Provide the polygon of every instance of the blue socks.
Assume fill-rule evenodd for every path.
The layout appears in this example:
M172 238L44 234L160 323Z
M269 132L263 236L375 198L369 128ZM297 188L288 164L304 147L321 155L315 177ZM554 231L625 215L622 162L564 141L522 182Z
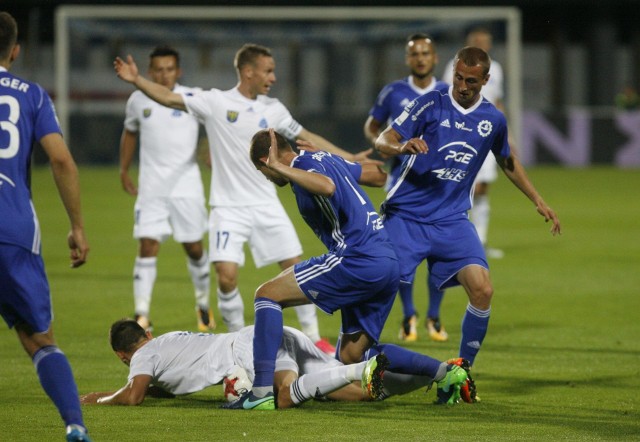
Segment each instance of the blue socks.
M427 279L429 300L427 313L427 317L435 319L439 317L440 309L444 294L444 290L440 290L437 285L433 282L430 276Z
M469 304L462 322L462 335L459 356L469 361L472 365L487 332L490 314L491 309L483 310L478 309Z
M379 353L384 353L387 357L390 364L387 370L395 373L426 376L431 378L435 378L441 363L440 361L425 355L411 351L399 346L391 344L378 344L369 349L364 356L368 359Z
M66 426L75 424L84 427L78 392L71 368L66 357L57 346L46 346L38 350L34 355L32 360L35 367L41 384L44 390L50 398L57 408Z
M255 322L253 344L253 353L255 377L252 390L255 396L262 397L268 393L273 391L273 386L276 356L283 336L283 322L282 307L277 303L267 298L255 298L254 304L255 310Z
M399 285L399 295L401 299L403 311L404 318L408 318L416 314L416 312L413 301L413 283L409 283L401 281Z

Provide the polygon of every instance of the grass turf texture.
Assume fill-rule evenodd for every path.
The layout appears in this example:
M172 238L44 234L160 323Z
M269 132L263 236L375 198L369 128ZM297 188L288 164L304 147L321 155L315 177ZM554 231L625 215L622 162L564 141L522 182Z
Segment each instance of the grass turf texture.
M491 246L505 250L505 259L490 261L495 290L490 329L473 371L482 402L474 405L462 404L450 408L432 405L436 392L419 391L378 403L308 403L297 409L274 412L236 412L219 410L223 387L216 386L197 394L171 400L147 399L141 407L84 406L85 420L95 441L304 440L435 440L457 438L479 440L640 440L639 390L640 330L638 323L638 272L640 261L640 205L634 191L640 187L640 175L636 170L535 168L528 172L547 201L559 213L565 233L554 239L532 205L502 175L492 188ZM48 169L37 168L33 175L34 198L43 230L43 252L52 289L55 315L54 328L57 341L69 358L81 393L115 390L126 383L127 369L110 350L107 338L108 327L114 320L133 314L132 267L138 244L131 238L133 198L121 191L116 168L81 168L86 227L91 246L90 260L82 269L70 270L65 242L67 222ZM64 434L58 413L40 388L32 365L17 342L14 332L4 327L0 331L0 441L61 440ZM194 299L183 252L171 239L161 247L151 314L156 334L177 330L196 330ZM425 266L419 268L414 296L420 315L419 340L406 347L443 359L456 356L460 337L460 321L468 302L461 288L447 291L441 315L451 339L445 343L430 342L423 324L426 309ZM240 274L240 288L244 298L247 323L252 323L252 295L257 286L277 273L276 265L256 270L250 258ZM297 228L307 257L325 251L298 214L289 188L280 189L281 198ZM402 312L397 301L382 336L383 341L396 343ZM319 312L321 333L335 343L339 326L339 314L331 317ZM285 310L285 323L298 326L293 310ZM379 190L370 191L376 207L385 196Z

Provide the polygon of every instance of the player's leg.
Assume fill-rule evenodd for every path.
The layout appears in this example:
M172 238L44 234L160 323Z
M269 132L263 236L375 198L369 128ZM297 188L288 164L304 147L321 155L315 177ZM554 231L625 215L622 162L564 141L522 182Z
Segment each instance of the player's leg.
M316 306L311 302L306 305L301 305L294 307L302 331L320 350L329 355L335 355L336 348L326 339L320 336L318 319ZM296 257L279 262L279 266L284 270L300 262L300 257Z
M473 365L476 356L479 351L487 332L491 308L490 306L493 293L493 288L491 283L488 269L478 265L470 265L463 268L457 275L457 279L463 286L469 297L469 302L462 323L462 336L459 356L466 359Z
M143 328L147 329L151 328L150 315L150 307L153 290L157 274L157 258L160 249L160 245L172 232L169 220L170 213L166 198L143 198L139 197L136 202L134 210L135 220L133 236L139 241L138 255L135 261L133 275L133 284L135 311L135 318Z
M23 347L32 360L43 388L57 408L69 432L86 433L81 410L77 387L67 358L56 345L51 327L52 312L49 288L42 258L20 247L4 245L0 249L0 272L3 276L2 302L0 302L0 314L10 327L15 327L17 336Z
M207 216L203 198L171 198L170 203L170 221L173 228L174 239L182 244L187 256L187 266L194 288L198 329L202 332L206 332L215 328L215 323L210 305L210 267L208 254L204 247L202 239L207 229Z
M249 240L252 229L252 209L231 207L213 207L209 219L209 257L215 271L217 283L217 305L224 322L230 332L238 330L245 326L244 313L244 303L238 287L238 275L239 269L244 263L244 244Z
M428 294L428 307L425 324L431 339L437 342L443 342L448 340L448 335L443 326L440 320L440 308L444 295L444 290L440 290L436 281L432 277L430 272L427 278Z

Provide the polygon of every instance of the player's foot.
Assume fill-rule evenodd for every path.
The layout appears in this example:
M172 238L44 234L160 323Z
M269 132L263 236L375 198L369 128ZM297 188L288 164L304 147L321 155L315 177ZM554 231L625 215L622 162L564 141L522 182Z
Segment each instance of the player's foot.
M437 342L444 342L448 340L448 334L445 330L444 327L438 318L434 318L428 317L426 321L426 327L428 331L430 339Z
M203 309L196 305L197 326L199 331L205 333L215 329L216 325L214 318L212 308L207 309Z
M390 363L384 354L380 353L367 361L362 374L361 384L364 394L374 400L379 399L382 393L384 372Z
M223 404L220 408L227 409L250 410L276 410L274 394L272 392L268 393L266 397L259 398L253 395L252 391L248 391L241 395L239 399L233 402Z
M417 332L417 315L411 315L413 316L403 318L402 326L399 332L398 338L408 342L412 342L416 341L418 337Z
M460 398L461 398L460 393L461 386L466 383L467 377L467 372L459 366L454 364L448 364L447 368L447 372L444 378L437 382L437 399L436 403L440 404L453 405L459 402Z
M477 391L475 383L472 377L470 372L471 368L469 361L465 359L461 358L453 358L448 360L447 359L447 363L459 366L466 371L467 375L466 383L461 386L460 390L460 394L461 398L464 402L471 403L475 403L480 401L480 399L477 395Z
M136 314L135 317L135 321L146 331L152 332L153 330L153 325L152 323L147 316L144 315L140 315Z
M325 338L321 338L321 339L317 341L314 343L316 347L326 354L331 356L335 356L336 352L336 348Z
M504 258L504 251L500 249L485 247L485 253L488 258L496 259L500 259Z
M66 442L92 442L92 440L87 433L86 429L79 425L73 424L66 427Z

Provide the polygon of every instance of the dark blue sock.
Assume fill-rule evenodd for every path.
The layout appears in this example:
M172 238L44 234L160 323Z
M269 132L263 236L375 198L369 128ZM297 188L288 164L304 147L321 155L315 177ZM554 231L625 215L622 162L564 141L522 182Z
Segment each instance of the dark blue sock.
M366 354L367 358L371 358L378 353L384 353L387 357L390 363L388 370L396 373L427 376L435 379L441 361L435 359L425 355L411 351L399 346L391 344L379 344L372 347Z
M460 347L460 357L467 359L472 365L487 332L490 314L491 309L483 310L478 309L468 304L466 312L462 322L462 337Z
M277 303L267 298L256 298L254 302L255 312L255 322L253 344L253 351L255 378L253 384L254 387L273 387L276 356L279 347L281 343L283 332L283 322L282 307Z
M66 357L57 346L46 346L38 350L34 355L32 360L35 367L41 384L44 390L50 398L57 408L65 424L70 425L74 424L84 426L77 387L73 377L72 370Z
M401 299L404 317L408 318L416 314L416 312L413 301L413 284L411 283L401 282L399 285L399 295Z
M433 282L431 277L429 276L427 280L429 296L429 303L427 313L427 318L439 318L440 310L441 305L444 294L444 290L440 290L437 285Z

